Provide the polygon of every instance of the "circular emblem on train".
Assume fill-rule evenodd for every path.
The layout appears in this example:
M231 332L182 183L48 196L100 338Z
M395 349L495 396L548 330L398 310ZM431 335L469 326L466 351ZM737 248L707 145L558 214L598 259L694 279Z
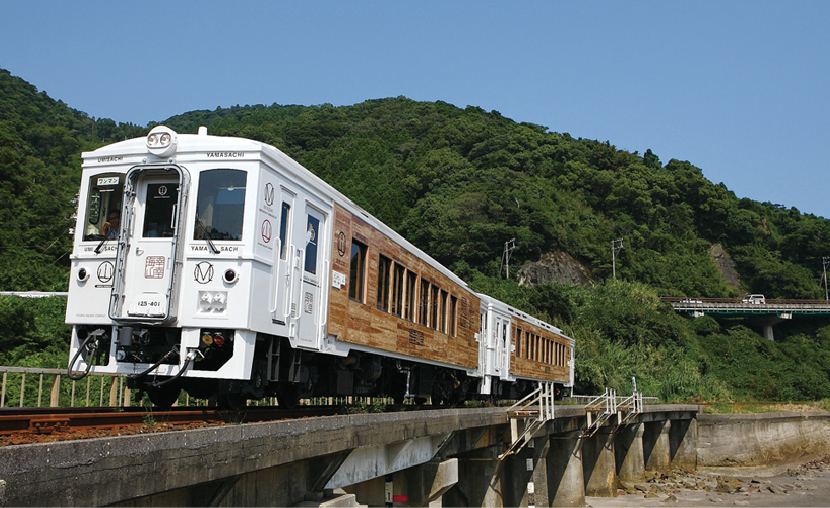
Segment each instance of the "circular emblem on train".
M265 243L269 243L271 239L272 235L272 227L270 221L266 219L262 222L261 231L262 238Z
M214 273L214 268L212 264L208 262L204 261L197 264L195 268L194 275L196 282L202 284L206 284L212 280Z
M274 197L274 186L270 183L266 183L265 187L264 196L265 203L269 207L273 205Z
M106 284L112 281L114 270L114 266L110 261L105 261L98 266L97 273L97 278L102 284Z
M161 196L165 196L167 193L167 187L164 185L160 185L158 188L158 194Z
M337 247L339 256L342 257L346 254L346 235L342 230L338 235L338 242Z

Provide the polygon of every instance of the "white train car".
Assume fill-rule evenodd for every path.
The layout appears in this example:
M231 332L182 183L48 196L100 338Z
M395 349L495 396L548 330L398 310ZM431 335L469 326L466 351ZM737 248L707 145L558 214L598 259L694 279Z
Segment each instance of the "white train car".
M201 127L197 135L181 134L159 125L145 137L120 142L83 154L83 171L66 318L73 327L69 369L74 379L89 371L127 374L131 386L147 392L155 405L170 405L183 389L195 397L213 399L232 408L249 400L275 395L282 404L294 404L299 397L315 395L387 394L398 399L409 396L455 401L471 396L517 396L529 391L534 381L554 381L566 387L573 384L573 342L555 329L493 299L470 291L463 281L276 148L248 139L211 136ZM561 344L561 356L554 355L552 343Z

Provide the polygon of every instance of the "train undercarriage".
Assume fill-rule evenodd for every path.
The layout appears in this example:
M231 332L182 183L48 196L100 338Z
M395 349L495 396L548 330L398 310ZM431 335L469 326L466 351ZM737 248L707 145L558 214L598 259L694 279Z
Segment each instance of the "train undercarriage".
M150 364L149 369L127 376L128 387L137 391L139 400L146 394L155 406L168 407L175 403L183 390L192 398L206 399L222 407L236 409L244 407L247 401L275 397L281 407L295 407L301 399L317 397L362 396L387 396L399 404L406 399L413 399L416 404L424 404L429 398L435 404L459 404L471 399L519 399L534 389L534 383L525 379L512 382L494 382L489 395L479 394L479 379L468 375L465 371L353 350L345 358L292 348L287 338L258 334L250 380L216 379L183 375L188 371L216 371L229 361L233 353L233 330L202 330L199 352L189 351L179 375L171 377L158 375L157 370L160 365L181 365L181 330L176 328L146 327L119 327L116 333L116 362ZM79 353L88 365L102 365L109 361L111 338L104 328L78 326L78 336L84 338Z

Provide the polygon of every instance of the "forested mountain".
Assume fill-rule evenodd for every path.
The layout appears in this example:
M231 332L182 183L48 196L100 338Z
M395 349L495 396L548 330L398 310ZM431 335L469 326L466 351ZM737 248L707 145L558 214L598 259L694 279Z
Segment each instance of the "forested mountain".
M763 293L769 298L823 298L821 257L830 251L830 221L792 209L737 197L722 184L713 184L690 162L670 159L665 163L647 148L643 154L616 149L611 143L582 139L473 107L462 109L443 102L425 103L401 97L368 101L351 106L244 106L186 113L160 122L181 133L195 133L202 124L214 135L232 135L260 140L280 148L479 289L563 326L578 342L578 387L587 392L609 384L622 389L634 374L645 380L639 385L664 397L811 398L830 397L830 332L817 323L775 332L785 341L770 344L741 323L719 324L706 317L692 322L675 315L657 296L734 297L744 292ZM80 178L80 152L117 140L145 134L150 129L86 116L0 69L0 290L63 290L68 279L69 228L74 227L75 196ZM511 267L538 260L542 254L561 250L590 270L598 282L594 288L576 288L552 284L526 288L500 278L499 266L505 241L516 238ZM25 324L0 336L7 346L0 353L0 364L18 361L42 343ZM722 277L709 251L717 244L734 260L741 285L729 285ZM624 248L617 253L617 282L611 281L611 240L624 237ZM26 306L0 299L0 317L23 313Z

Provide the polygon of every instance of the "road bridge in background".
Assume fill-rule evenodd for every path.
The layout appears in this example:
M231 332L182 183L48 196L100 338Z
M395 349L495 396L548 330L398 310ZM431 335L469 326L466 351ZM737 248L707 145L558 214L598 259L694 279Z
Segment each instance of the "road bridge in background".
M830 302L822 300L767 299L764 303L748 303L738 299L675 297L662 297L662 301L670 302L675 311L687 314L694 318L710 315L715 318L725 318L730 317L750 319L763 327L763 336L769 340L774 340L772 327L784 320L790 320L796 317L813 317L830 316Z

